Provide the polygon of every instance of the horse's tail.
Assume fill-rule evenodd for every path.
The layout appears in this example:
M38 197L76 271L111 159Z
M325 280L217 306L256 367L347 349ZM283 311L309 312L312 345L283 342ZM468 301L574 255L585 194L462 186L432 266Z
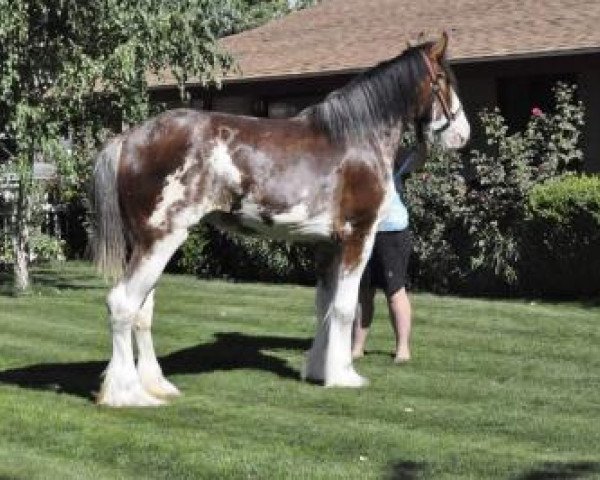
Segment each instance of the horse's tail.
M122 275L126 259L127 245L122 217L119 202L117 183L118 162L120 157L123 139L120 135L106 142L96 159L94 171L91 199L93 232L92 237L93 258L97 269L107 277L117 278Z

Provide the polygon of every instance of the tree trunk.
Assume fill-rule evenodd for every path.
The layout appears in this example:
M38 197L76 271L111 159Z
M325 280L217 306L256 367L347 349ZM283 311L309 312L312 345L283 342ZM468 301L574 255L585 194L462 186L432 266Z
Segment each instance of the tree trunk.
M13 236L14 268L14 273L15 289L19 292L25 291L29 288L30 284L28 264L29 256L29 224L30 202L22 181L20 181L16 204L16 209L14 221Z

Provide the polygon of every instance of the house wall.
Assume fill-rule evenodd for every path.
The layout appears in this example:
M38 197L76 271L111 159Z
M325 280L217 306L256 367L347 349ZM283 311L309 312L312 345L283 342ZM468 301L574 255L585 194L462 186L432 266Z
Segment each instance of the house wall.
M584 132L585 138L585 144L586 166L588 171L600 173L600 67L596 67L585 70L580 76L581 98L586 108L586 124Z
M582 145L584 153L584 169L589 172L600 172L600 54L584 54L558 57L554 56L531 59L521 59L463 64L459 64L454 67L461 89L461 95L471 120L475 119L482 107L504 106L503 112L509 123L521 121L523 107L527 114L537 101L551 96L551 88L556 80L563 80L576 83L578 87L577 96L583 102L585 110L585 125L583 131ZM474 143L482 134L476 127L474 134ZM541 93L539 89L546 89Z
M496 82L493 76L489 71L478 69L461 69L460 67L454 69L457 77L459 91L458 93L472 128L470 145L479 145L483 140L484 133L477 119L478 112L480 112L484 109L491 109L497 104L497 93Z

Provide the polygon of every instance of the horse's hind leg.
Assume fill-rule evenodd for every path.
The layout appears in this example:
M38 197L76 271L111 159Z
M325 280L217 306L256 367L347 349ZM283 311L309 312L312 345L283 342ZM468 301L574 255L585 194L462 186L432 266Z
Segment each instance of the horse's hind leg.
M171 383L165 379L155 353L151 334L151 330L154 302L154 288L148 295L142 307L139 311L135 319L134 328L135 337L138 348L138 358L137 369L142 385L147 392L159 398L178 396L181 392Z
M138 250L134 251L126 276L110 291L107 302L111 321L113 351L111 359L105 373L104 380L97 401L101 404L112 406L151 406L163 403L145 390L135 366L131 339L133 324L148 312L139 312L147 300L168 261L187 236L187 229L179 229L154 242L151 247L142 252ZM151 299L146 308L150 308L152 304ZM149 340L147 335L142 341ZM147 348L143 355L148 355Z

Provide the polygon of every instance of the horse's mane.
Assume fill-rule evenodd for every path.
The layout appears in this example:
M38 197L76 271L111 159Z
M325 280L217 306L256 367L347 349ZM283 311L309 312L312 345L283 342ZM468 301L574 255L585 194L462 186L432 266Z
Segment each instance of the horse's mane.
M413 115L418 99L418 84L428 73L420 51L429 47L433 43L427 43L413 47L410 47L398 56L382 63L360 74L345 86L329 94L322 102L309 107L299 114L309 120L314 127L336 140L372 134L373 130L382 124L390 124L401 120L405 122Z

